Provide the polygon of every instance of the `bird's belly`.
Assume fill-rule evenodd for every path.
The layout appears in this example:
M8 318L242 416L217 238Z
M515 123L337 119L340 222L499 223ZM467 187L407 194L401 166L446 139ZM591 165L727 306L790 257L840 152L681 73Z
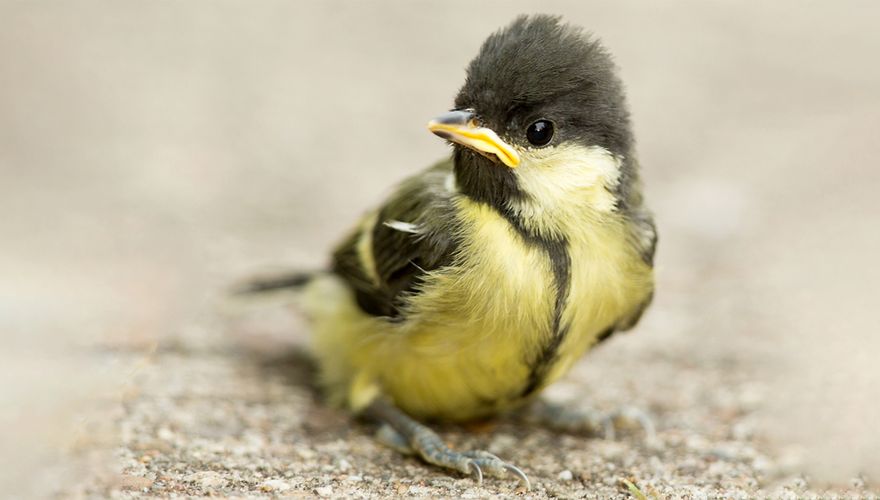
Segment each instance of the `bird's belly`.
M557 284L549 255L543 247L524 241L498 213L472 206L470 226L477 234L465 239L475 246L461 249L461 265L432 273L422 291L412 300L413 314L386 348L399 351L383 359L393 359L382 376L382 388L405 410L417 416L451 419L467 419L501 411L522 402L526 394L557 379L608 329L640 305L651 291L650 270L628 245L621 226L599 227L586 238L573 238L567 247L571 260L571 277L560 325L555 325ZM545 354L557 335L562 337L551 357ZM481 242L492 242L492 246L477 246Z
M311 285L306 306L313 320L313 349L321 366L322 383L333 401L359 410L381 393L413 417L449 420L465 420L498 412L519 401L530 372L528 361L550 334L554 294L546 257L540 252L527 249L522 252L507 251L505 259L488 266L465 263L433 272L426 278L424 287L411 301L405 321L393 321L368 315L360 310L344 282L333 276L322 277ZM472 258L486 258L492 251L485 249L470 253Z
M379 358L388 361L381 367L380 384L399 406L415 416L451 419L466 419L498 411L518 400L529 374L528 361L550 334L555 297L552 273L546 253L539 248L526 244L494 210L476 204L461 211L469 219L465 225L476 234L462 239L472 243L460 248L457 265L430 273L419 293L411 299L408 318L394 335L385 336L378 347L383 351Z
M521 403L534 377L536 363L560 331L553 326L556 313L556 287L549 255L540 246L527 243L494 211L481 212L477 206L468 227L477 234L465 239L472 246L461 248L457 264L427 274L421 290L410 300L406 321L396 323L355 312L356 306L349 295L344 308L353 319L344 322L332 321L333 328L317 335L317 345L326 383L345 388L337 394L356 410L377 394L384 394L413 417L452 420L464 420L499 412ZM570 289L563 313L564 337L542 373L538 389L559 378L596 339L599 334L637 306L650 289L640 275L648 267L634 264L619 233L594 235L600 242L573 241L569 249L572 261Z

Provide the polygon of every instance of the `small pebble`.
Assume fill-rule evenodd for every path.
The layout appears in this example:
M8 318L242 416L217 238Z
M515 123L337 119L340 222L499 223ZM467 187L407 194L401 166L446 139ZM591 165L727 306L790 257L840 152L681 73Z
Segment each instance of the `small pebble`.
M319 487L315 489L315 492L318 496L323 497L329 497L333 495L333 491L332 487L328 486L322 486L324 487Z
M265 490L277 492L283 492L287 491L291 489L291 485L287 482L279 479L273 479L262 482L262 486Z
M153 482L151 479L144 477L128 475L120 475L117 480L118 487L123 490L134 491L146 491L152 486Z
M569 470L564 470L558 474L558 479L562 480L563 481L571 481L573 478L573 473Z
M184 477L185 480L198 484L203 490L211 490L220 489L226 486L227 482L225 478L216 472L210 471L200 471L198 472L192 473Z
M175 437L174 433L167 427L161 427L157 433L157 437L162 440L167 441L172 441Z

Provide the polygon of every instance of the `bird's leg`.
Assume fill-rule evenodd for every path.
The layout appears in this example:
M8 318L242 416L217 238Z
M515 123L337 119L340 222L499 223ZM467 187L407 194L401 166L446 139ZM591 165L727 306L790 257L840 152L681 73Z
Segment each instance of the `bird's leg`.
M388 424L387 423L383 423L376 433L375 438L382 444L397 451L402 454L407 455L414 455L415 451L410 445L407 439Z
M602 414L592 410L584 410L539 400L526 408L521 415L528 423L540 425L550 429L573 434L580 434L594 436L602 436L607 439L615 439L618 429L630 429L636 427L641 427L649 441L655 437L655 429L650 417L644 412L634 407L624 407L610 413Z
M530 490L529 478L518 468L485 451L472 451L458 452L450 449L434 431L413 419L389 402L378 398L363 413L383 424L378 433L379 440L399 451L410 454L416 454L428 463L467 474L472 474L477 478L478 484L482 482L483 475L503 476L509 473L513 474Z

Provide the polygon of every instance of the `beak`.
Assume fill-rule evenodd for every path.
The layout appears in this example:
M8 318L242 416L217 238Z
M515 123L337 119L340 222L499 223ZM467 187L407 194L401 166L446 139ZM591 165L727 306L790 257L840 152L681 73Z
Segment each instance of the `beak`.
M492 129L477 126L474 112L470 110L456 110L444 114L428 122L428 129L436 135L450 141L457 143L486 154L494 155L503 163L510 168L514 168L519 164L520 160L518 153L508 144L501 140Z

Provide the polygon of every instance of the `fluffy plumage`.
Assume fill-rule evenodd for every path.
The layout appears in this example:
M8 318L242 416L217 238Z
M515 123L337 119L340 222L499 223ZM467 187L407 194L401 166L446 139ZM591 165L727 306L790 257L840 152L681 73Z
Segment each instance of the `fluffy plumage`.
M565 372L588 348L617 330L631 327L649 302L653 291L652 262L656 238L652 219L643 205L624 94L608 53L594 39L552 16L522 17L488 38L467 71L467 80L455 100L455 109L472 109L480 125L493 130L522 157L521 165L512 169L492 157L456 143L451 158L408 180L380 207L368 214L334 253L332 273L318 277L308 285L306 306L314 321L314 346L331 399L358 412L383 396L413 417L458 420L487 415L519 405ZM527 127L537 119L551 120L556 130L552 141L545 147L533 147L526 138Z

